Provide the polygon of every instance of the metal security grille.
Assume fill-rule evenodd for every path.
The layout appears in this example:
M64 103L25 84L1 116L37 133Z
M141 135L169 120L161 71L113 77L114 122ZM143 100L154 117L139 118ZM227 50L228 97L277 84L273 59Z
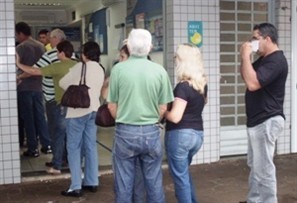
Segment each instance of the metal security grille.
M234 0L221 0L220 3L220 79L220 112L221 134L221 156L246 153L247 139L245 129L246 118L244 96L246 88L240 74L240 47L243 42L249 40L254 26L256 24L268 21L268 14L269 6L268 0L264 1Z
M221 78L220 82L221 126L233 126L244 125L246 120L245 117L245 111L244 100L245 86L240 74L240 47L243 42L250 39L252 30L254 25L263 22L267 22L268 18L268 2L236 1L230 1L222 0L220 3L220 20L221 24L220 39L220 70Z

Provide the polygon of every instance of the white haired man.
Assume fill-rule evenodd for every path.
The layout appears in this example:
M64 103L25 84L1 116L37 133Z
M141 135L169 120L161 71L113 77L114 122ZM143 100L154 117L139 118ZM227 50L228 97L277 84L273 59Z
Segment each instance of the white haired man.
M152 46L152 39L151 35L147 30L141 29L133 29L128 36L127 45L129 50L130 56L126 61L116 64L111 73L107 100L109 109L111 113L116 120L116 126L112 157L114 173L116 202L132 202L133 186L135 175L135 162L139 159L144 179L147 197L147 202L164 203L165 199L162 187L162 172L161 168L162 158L162 149L160 137L160 130L157 124L167 108L167 103L172 102L174 98L171 84L167 73L162 66L147 59Z

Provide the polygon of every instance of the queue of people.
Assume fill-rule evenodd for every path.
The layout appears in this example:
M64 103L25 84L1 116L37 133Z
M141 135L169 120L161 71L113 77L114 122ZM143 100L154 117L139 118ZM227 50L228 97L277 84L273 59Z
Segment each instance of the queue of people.
M197 46L186 43L178 45L174 58L175 71L177 78L177 84L173 90L167 71L162 66L148 59L152 46L152 36L146 29L133 29L129 34L124 46L121 50L119 62L115 64L111 71L110 77L104 80L104 69L100 64L100 46L94 42L88 42L83 45L81 63L72 59L73 49L72 44L61 35L60 30L53 30L50 34L50 41L53 49L44 53L44 49L30 37L30 33L16 30L22 40L22 34L27 35L17 48L17 66L22 72L18 77L19 85L29 79L38 81L38 89L19 94L37 95L41 99L41 75L44 80L49 79L52 89L44 82L44 90L47 106L46 111L54 108L53 124L48 126L52 131L51 136L52 140L51 145L43 141L42 146L53 150L53 159L51 169L47 172L59 175L64 155L64 142L66 142L67 158L71 175L71 185L60 193L65 196L79 197L83 195L83 191L96 192L99 185L98 170L99 165L96 140L97 130L95 123L96 111L100 105L99 96L106 98L109 110L116 122L112 152L112 166L114 178L115 203L148 202L165 203L165 198L162 181L162 161L163 153L160 135L160 122L165 120L166 124L165 139L165 149L170 173L174 183L176 199L181 203L194 203L199 202L189 169L194 155L197 154L203 143L204 137L203 118L202 113L208 99L208 90L207 79L204 68L202 54ZM251 170L249 180L249 192L247 198L248 203L260 202L271 203L277 203L276 190L277 183L273 158L277 136L284 128L284 119L283 106L285 91L285 84L288 72L288 67L286 59L277 44L278 39L277 30L272 24L264 23L254 26L252 41L243 42L240 52L241 58L241 75L247 86L246 97L246 104L248 139L248 165ZM90 108L64 108L60 103L63 93L70 85L78 84L83 64L86 64L86 79L91 101ZM253 64L250 59L251 52L255 40L258 48L253 51L260 56ZM37 146L35 140L26 153L35 157ZM22 50L27 46L34 47L37 53ZM32 61L26 62L26 54L33 56ZM42 132L37 131L34 136L44 137ZM44 64L45 58L51 58L55 60ZM20 110L21 116L25 119L26 111ZM82 163L84 163L84 176L82 180Z
M65 129L65 119L66 111L65 107L61 106L60 104L63 93L64 92L59 85L59 82L62 77L67 74L70 68L74 66L77 62L71 59L74 51L72 44L69 41L65 40L56 45L58 61L42 68L30 67L20 63L18 55L17 56L16 64L18 68L24 71L24 72L33 76L40 75L44 77L48 76L53 78L55 100L51 102L55 103L55 107L50 110L54 110L55 116L53 120L56 124L55 123L54 133L51 137L52 139L53 159L53 163L47 171L48 173L55 174L60 174L61 170L64 153L65 137L66 136Z
M17 77L20 86L26 78L30 78L39 77L39 86L41 95L41 86L43 86L48 125L51 133L51 143L53 155L52 162L46 162L45 165L49 167L46 171L51 174L61 174L61 168L64 160L67 160L71 174L71 184L68 190L62 190L61 194L65 196L82 196L81 189L95 193L99 184L98 175L98 163L96 138L97 134L97 127L94 120L98 108L100 104L99 99L104 77L104 73L103 69L99 63L101 51L98 44L94 42L88 42L83 45L81 62L77 64L77 60L73 58L74 54L73 45L67 40L63 31L59 29L53 29L50 34L50 41L53 49L44 53L42 52L37 58L41 58L31 63L24 63L22 59L22 51L17 51L17 55L16 64L21 72ZM89 87L89 92L91 99L91 104L89 108L83 109L74 109L67 107L61 105L61 99L65 88L72 84L76 83L80 76L81 64L86 64L87 71L86 78L86 83ZM17 28L20 24L30 31L30 26L23 22L16 25ZM82 181L81 178L82 162L84 162L84 177ZM31 55L36 54L28 48L26 54ZM19 50L23 43L21 42L16 49ZM32 157L37 157L33 153L28 155ZM44 50L42 45L36 43ZM65 142L67 147L67 154L65 148ZM48 132L46 127L43 132ZM43 76L43 84L40 76ZM43 110L42 115L46 114ZM24 154L28 153L29 149Z

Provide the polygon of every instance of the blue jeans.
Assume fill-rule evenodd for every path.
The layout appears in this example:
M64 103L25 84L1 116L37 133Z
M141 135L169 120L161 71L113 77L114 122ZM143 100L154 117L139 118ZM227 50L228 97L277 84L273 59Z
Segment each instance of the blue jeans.
M48 108L50 104L50 113L52 117L53 121L51 121L52 129L52 146L51 144L52 148L53 157L52 159L53 167L58 170L61 170L63 162L65 159L66 149L65 151L66 133L66 122L65 115L66 117L67 108L57 104L55 101L54 101L47 105Z
M76 190L81 189L81 185L95 186L99 186L99 181L98 177L99 173L98 167L99 165L96 139L97 137L97 127L95 124L96 111L88 114L81 117L73 118L66 118L67 125L66 129L67 133L67 140L66 144L68 153L68 162L71 174L71 184L69 189ZM81 179L82 171L82 154L84 157L84 177L83 184Z
M139 158L145 185L147 196L147 202L161 203L165 202L165 198L162 183L162 171L161 167L162 159L162 149L160 137L160 131L158 126L154 124L152 125L137 125L117 124L116 126L113 147L112 159L113 163L114 178L115 202L118 203L132 203L133 190L136 170L136 163Z
M275 166L273 162L274 153L275 149L275 143L279 134L283 131L284 127L284 118L280 116L275 116L254 127L248 128L248 150L247 163L250 168L249 182L248 203L277 203L277 190L276 171Z
M200 131L192 129L178 129L176 130L167 131L165 135L165 146L169 168L172 177L174 182L175 188L175 195L179 203L197 203L196 190L189 172L189 167L192 161L193 156L198 152L201 147L203 143L204 135L203 131Z
M19 141L20 147L23 147L24 145L25 137L25 133L24 122L21 116L20 109L20 107L18 107L18 123L19 137Z
M55 125L56 121L55 123L56 111L56 106L57 104L55 100L53 99L54 100L46 101L45 104L46 112L48 128L49 130L49 134L51 138L55 135L53 135L54 133Z
M38 149L38 145L37 136L38 134L42 147L46 147L50 146L50 142L51 142L49 134L45 116L45 112L43 102L43 97L42 92L32 91L18 91L18 103L21 116L24 122L24 126L27 138L28 150L32 152Z
M133 203L142 203L146 202L146 197L144 181L142 170L141 161L142 160L138 159L136 160L135 171L134 187L133 192Z

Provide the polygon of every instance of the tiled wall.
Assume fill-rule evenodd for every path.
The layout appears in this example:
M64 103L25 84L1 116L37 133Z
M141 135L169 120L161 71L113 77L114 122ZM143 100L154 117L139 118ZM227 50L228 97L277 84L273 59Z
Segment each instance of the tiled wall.
M176 0L167 0L165 4L166 12L166 45L167 69L173 82L175 77L174 73L173 60L174 52L176 49L178 44L188 42L187 34L187 29L188 21L203 21L203 45L201 48L203 55L205 68L208 79L208 97L210 98L204 110L203 116L204 120L204 132L205 134L203 147L194 158L192 164L205 163L213 162L219 160L219 142L220 144L219 133L220 126L219 115L219 56L219 0L210 0L206 1L188 0L184 1Z
M16 91L15 61L15 40L14 25L15 25L14 18L14 5L13 0L0 0L0 71L0 184L18 183L21 181L20 168L20 162L18 138L17 108Z
M291 73L291 41L292 43L291 36L291 24L290 20L291 14L291 0L277 0L275 5L276 5L275 11L276 19L275 23L278 28L279 40L279 47L283 50L288 62L289 67L289 71L287 79L286 88L286 94L285 98L284 109L286 117L285 128L285 132L278 138L277 147L277 154L283 154L290 153L291 141L291 132L290 128L291 124L291 78L293 77Z

